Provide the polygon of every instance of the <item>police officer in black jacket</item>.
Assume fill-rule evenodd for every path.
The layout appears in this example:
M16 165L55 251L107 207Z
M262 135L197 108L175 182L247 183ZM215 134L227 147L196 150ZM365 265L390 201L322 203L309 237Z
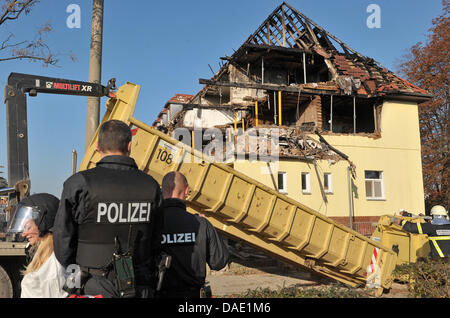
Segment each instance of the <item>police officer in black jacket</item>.
M100 128L97 149L102 157L95 168L74 174L65 182L54 226L54 236L55 256L64 267L77 263L81 269L81 293L88 295L101 295L105 297L150 297L155 286L156 266L156 258L160 251L162 220L162 194L158 183L150 176L139 170L134 160L129 156L131 148L131 130L125 123L117 120L106 121ZM120 263L111 262L114 254L131 256L132 272L134 279L133 289L123 292L114 265L130 268L130 258L122 258L127 261Z
M219 270L225 267L229 259L229 252L226 246L210 222L203 217L191 214L186 211L185 199L189 190L187 181L184 175L179 172L170 172L162 179L162 190L164 198L163 206L164 214L164 225L162 239L162 250L172 257L171 265L164 277L161 291L157 294L162 298L199 298L201 289L205 283L206 271L206 263L214 270Z

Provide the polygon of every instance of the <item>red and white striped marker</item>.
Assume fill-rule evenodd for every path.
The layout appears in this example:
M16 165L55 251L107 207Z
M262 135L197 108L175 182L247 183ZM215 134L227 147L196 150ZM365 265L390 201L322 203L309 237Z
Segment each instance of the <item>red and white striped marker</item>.
M375 247L373 252L369 268L370 268L370 273L373 273L375 271L375 267L377 263L377 261L379 249Z

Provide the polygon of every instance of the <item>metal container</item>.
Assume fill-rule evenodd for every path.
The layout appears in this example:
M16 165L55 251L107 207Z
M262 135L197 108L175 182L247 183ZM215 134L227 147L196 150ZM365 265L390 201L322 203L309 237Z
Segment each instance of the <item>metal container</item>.
M133 117L133 113L140 89L139 85L128 83L119 88L115 98L109 99L106 104L107 110L102 122L112 119L122 120L130 125L134 130L131 155L140 169L151 175L160 183L167 172L178 170L186 176L191 190L187 199L188 210L193 213L203 213L216 228L227 235L240 239L270 254L290 263L337 280L351 286L365 285L368 278L376 277L376 284L371 286L380 290L389 289L392 283L391 275L396 263L396 254L391 249L325 217L321 214L233 169L227 165L214 162L200 153L160 132ZM80 166L80 170L92 168L100 158L95 146L98 136L98 129Z

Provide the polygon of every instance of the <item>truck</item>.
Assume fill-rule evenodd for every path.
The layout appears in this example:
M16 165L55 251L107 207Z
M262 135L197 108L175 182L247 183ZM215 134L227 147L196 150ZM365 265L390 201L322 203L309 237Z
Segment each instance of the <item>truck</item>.
M128 82L116 89L112 79L106 87L98 84L12 73L5 90L7 110L8 132L8 175L9 187L0 191L7 193L9 199L7 213L14 214L14 206L29 193L28 157L26 135L26 95L35 96L37 92L69 94L87 96L108 96L105 114L101 123L113 119L124 121L132 128L133 134L131 155L140 169L153 177L160 183L165 174L172 171L181 171L186 177L191 189L187 198L187 212L203 214L221 234L243 242L300 269L310 271L353 287L366 286L376 289L378 295L389 289L393 282L393 271L398 262L399 250L403 252L403 243L395 246L392 241L383 239L383 231L388 229L380 225L378 233L370 238L330 219L306 206L234 169L229 164L217 162L212 158L133 117L135 107L140 90L140 85ZM20 295L20 276L18 272L26 257L26 244L16 237L12 238L4 234L0 247L0 296L11 297ZM79 171L94 167L100 158L96 146L98 135L98 128L80 164ZM91 89L81 87L90 85Z
M8 221L12 219L17 203L30 194L30 186L28 148L27 107L27 95L34 97L39 93L58 94L101 97L110 95L115 88L115 79L111 79L106 87L100 84L56 78L16 73L10 73L5 89L6 119L7 137L7 157L8 171L7 186L0 188L0 198L4 198L7 202L6 208L2 206L0 213L0 298L20 297L21 272L27 260L27 251L28 245L20 235L6 233Z

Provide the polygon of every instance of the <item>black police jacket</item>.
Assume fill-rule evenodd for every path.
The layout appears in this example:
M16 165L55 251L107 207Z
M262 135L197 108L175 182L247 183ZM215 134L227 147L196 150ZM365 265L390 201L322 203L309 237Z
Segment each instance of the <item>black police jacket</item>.
M430 253L432 258L439 258L450 257L450 224L442 224L440 225L428 223L423 223L405 222L402 228L407 231L412 233L423 234L427 234L429 239L430 249Z
M111 262L113 253L119 248L122 253L130 250L133 254L133 264L137 272L136 279L136 284L148 284L151 275L150 271L155 271L156 258L160 251L160 247L162 223L162 197L159 185L153 178L138 169L134 160L126 156L107 156L98 162L96 168L80 172L67 179L64 185L59 207L54 224L54 252L59 262L65 267L71 264L77 264L85 268L94 268L99 269L107 267Z
M219 236L214 228L208 220L203 217L187 213L184 201L177 199L165 199L163 203L164 223L161 245L163 251L172 256L172 261L171 266L165 274L162 286L162 291L181 291L195 288L199 288L204 285L206 274L206 262L212 270L219 270L225 267L229 259L229 252L227 247Z

